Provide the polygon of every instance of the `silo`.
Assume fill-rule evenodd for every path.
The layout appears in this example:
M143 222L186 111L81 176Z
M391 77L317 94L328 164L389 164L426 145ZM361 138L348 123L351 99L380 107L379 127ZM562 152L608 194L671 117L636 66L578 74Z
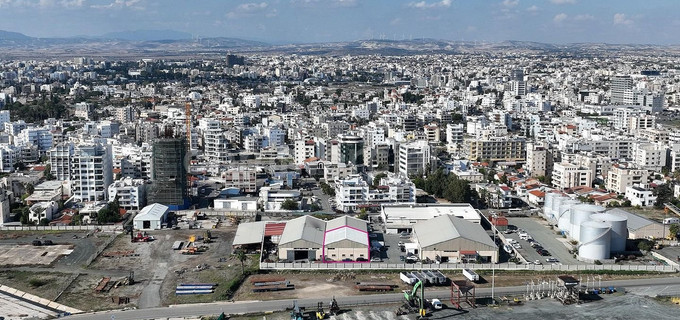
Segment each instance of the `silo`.
M572 211L573 207L581 204L581 201L568 199L563 201L562 202L557 212L558 220L558 228L560 231L569 232L571 231L570 222Z
M559 207L562 202L568 200L569 198L565 196L561 195L558 195L553 197L551 206L551 210L552 214L555 218L556 220L558 217Z
M607 223L591 220L583 222L580 226L580 239L582 239L581 244L579 247L579 257L592 260L602 260L610 258L610 227Z
M609 212L604 213L596 214L591 216L591 220L596 221L603 222L609 225L611 229L610 235L611 239L611 244L610 246L611 252L621 252L625 251L626 247L626 241L628 237L627 220L626 216L614 214Z
M582 204L572 207L570 219L570 237L580 242L580 227L583 222L590 220L590 216L597 213L601 213L605 211L605 208L600 206L588 204Z
M543 215L546 219L550 219L553 215L552 210L552 204L554 197L558 195L558 194L550 192L546 193L545 192L544 202Z

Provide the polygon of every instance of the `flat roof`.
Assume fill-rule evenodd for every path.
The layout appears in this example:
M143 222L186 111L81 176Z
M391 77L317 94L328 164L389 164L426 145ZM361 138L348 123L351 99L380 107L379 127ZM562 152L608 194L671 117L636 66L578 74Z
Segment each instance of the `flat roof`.
M243 245L261 243L263 239L265 232L265 227L266 221L259 221L257 222L253 222L241 223L238 227L232 245Z
M463 203L461 204L427 204L405 205L386 205L382 207L382 211L387 220L428 220L441 215L452 215L467 220L477 220L481 219L479 211L473 208L470 204Z

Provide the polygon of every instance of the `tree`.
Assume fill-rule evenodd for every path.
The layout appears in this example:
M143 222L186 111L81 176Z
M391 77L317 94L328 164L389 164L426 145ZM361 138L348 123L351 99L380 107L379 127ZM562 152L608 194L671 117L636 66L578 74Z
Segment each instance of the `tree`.
M376 187L379 185L381 179L388 176L387 175L386 173L379 173L377 174L376 174L373 180L373 186Z
M248 257L243 249L238 249L235 253L236 258L241 264L242 270L242 274L245 274L245 266L244 264Z
M661 209L663 208L665 203L667 203L671 202L674 198L673 191L670 186L669 184L664 184L662 185L657 187L654 191L654 193L657 197L656 201L654 205L657 209Z
M359 219L364 220L368 220L368 214L366 209L365 208L361 208L360 210L360 214L356 217Z
M40 220L39 225L42 226L48 226L50 221L49 219L45 218L44 218Z
M320 206L316 203L312 203L310 206L310 211L314 212L317 211L321 210L322 209L321 206Z
M281 209L286 210L298 210L299 206L298 202L295 201L291 199L286 199L281 205Z
M650 251L653 247L654 243L653 242L649 240L643 239L638 244L638 249L642 251Z
M673 238L674 240L678 240L678 235L680 232L680 224L675 223L677 224L672 224L669 228L669 232L670 232L669 236Z

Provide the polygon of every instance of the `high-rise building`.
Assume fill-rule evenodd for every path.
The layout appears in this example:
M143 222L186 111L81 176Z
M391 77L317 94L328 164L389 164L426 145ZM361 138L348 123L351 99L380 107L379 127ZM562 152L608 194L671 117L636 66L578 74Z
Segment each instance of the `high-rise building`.
M105 145L98 143L78 145L74 147L74 153L71 162L70 179L72 183L72 188L73 196L81 201L99 201L106 200L108 196L108 187L113 182L112 167L112 153L110 145Z
M633 87L633 81L631 77L627 75L617 75L612 79L611 86L611 93L610 104L624 104L624 97L626 90L631 90Z
M235 65L239 65L243 66L244 64L244 57L230 54L229 53L226 57L226 63L228 67L232 67Z
M351 163L359 168L364 165L364 154L363 150L364 146L364 141L362 137L352 135L342 134L338 136L339 150L339 162L347 164Z
M74 154L74 147L73 143L65 142L57 145L50 149L48 153L49 157L50 165L52 175L58 180L70 180L71 161Z
M427 166L430 162L430 158L431 150L428 142L424 140L399 145L399 159L398 172L407 177L417 174L423 174L427 171Z
M187 156L187 145L184 138L160 138L153 143L152 150L152 162L151 167L152 173L151 178L153 182L151 190L148 194L148 203L160 203L169 207L174 210L188 207L188 197L187 174L188 161Z

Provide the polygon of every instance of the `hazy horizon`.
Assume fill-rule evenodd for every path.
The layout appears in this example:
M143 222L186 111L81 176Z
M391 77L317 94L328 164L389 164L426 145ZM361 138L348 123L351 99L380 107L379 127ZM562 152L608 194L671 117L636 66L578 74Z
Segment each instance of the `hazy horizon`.
M427 39L500 42L510 40L558 44L581 43L643 44L680 44L680 36L676 31L680 26L680 19L674 15L680 7L680 2L672 0L641 1L623 0L586 1L582 0L490 0L486 1L458 0L272 0L253 1L187 0L0 0L0 29L36 37L50 37L99 36L110 33L150 30L169 30L188 34L191 38L204 37L227 37L261 41L273 44L338 42L373 39L396 40Z

